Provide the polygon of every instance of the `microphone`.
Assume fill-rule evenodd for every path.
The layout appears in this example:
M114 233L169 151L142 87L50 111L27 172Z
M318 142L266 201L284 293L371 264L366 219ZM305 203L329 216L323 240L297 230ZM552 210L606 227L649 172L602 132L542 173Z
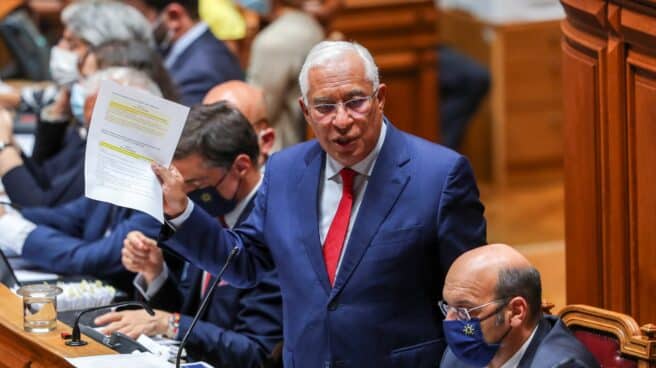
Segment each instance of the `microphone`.
M0 201L0 205L5 205L9 206L14 209L18 211L20 211L22 210L22 206L19 205L8 201Z
M199 308L194 317L180 344L176 357L176 362L175 367L180 368L181 355L185 345L194 327L197 323L201 315L203 314L207 307L210 299L216 287L219 283L226 270L236 255L240 252L240 248L234 247L228 256L223 266L203 298Z
M81 339L81 335L80 331L79 322L81 316L89 312L96 311L101 309L128 306L136 306L141 307L145 309L149 315L153 316L156 314L151 307L144 303L139 301L129 301L123 302L115 303L103 306L95 307L86 309L79 313L73 325L71 339L65 342L66 345L75 347L87 345L88 343Z

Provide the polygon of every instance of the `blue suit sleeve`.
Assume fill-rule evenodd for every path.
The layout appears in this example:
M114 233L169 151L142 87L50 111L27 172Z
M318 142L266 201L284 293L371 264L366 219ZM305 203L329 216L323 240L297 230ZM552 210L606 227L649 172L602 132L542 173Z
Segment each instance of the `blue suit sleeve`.
M256 288L243 291L240 300L240 309L232 329L225 329L211 323L199 321L189 338L187 346L192 356L218 367L237 367L252 368L261 367L275 345L282 340L282 331L281 300L280 291L275 280L272 276L266 276ZM184 335L188 329L193 317L181 315L179 337Z
M438 220L439 257L441 268L445 272L459 255L468 250L486 243L486 222L483 214L484 208L479 199L479 193L472 170L468 162L464 157L460 156L451 169L442 190Z
M88 207L91 203L87 198L80 198L69 203L53 208L41 207L27 208L21 211L23 217L37 225L42 225L47 226L65 233L71 236L78 237L82 236L89 211Z
M93 240L86 240L79 236L79 229L73 234L64 229L60 221L50 221L53 226L45 225L39 225L29 234L24 245L22 255L28 262L48 271L66 275L92 275L98 277L111 277L126 271L121 262L121 251L124 239L129 231L140 230L149 237L155 237L159 228L159 224L147 215L139 213L133 213L130 217L120 223L106 236ZM58 217L62 211L53 211L51 214L52 218ZM65 209L71 209L67 205Z
M247 219L234 230L225 229L218 225L216 220L204 211L199 206L195 206L191 215L174 235L174 241L167 245L173 250L200 268L216 275L222 267L233 248L237 247L241 250L223 276L232 286L240 288L250 288L256 285L257 281L267 272L273 269L274 265L271 255L263 239L263 232L266 213L266 207L269 171L266 171L262 184L255 198L255 205Z

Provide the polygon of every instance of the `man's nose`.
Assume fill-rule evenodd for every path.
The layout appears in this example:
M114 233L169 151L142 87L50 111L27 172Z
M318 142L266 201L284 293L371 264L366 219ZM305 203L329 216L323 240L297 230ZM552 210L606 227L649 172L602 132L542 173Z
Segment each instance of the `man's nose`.
M351 117L344 104L340 103L336 107L335 117L333 121L333 125L340 130L347 130L350 125L351 125L352 121Z

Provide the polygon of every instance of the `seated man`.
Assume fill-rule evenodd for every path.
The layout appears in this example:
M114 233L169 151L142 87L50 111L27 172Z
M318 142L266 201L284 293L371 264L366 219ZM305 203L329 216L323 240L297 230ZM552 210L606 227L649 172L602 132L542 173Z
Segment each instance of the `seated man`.
M3 250L20 255L31 264L46 271L69 275L89 275L103 279L124 290L130 290L132 277L121 264L121 251L122 241L130 230L139 229L152 236L159 234L160 224L148 215L135 211L82 197L55 208L36 207L23 209L20 213L6 213L0 207L0 246ZM87 110L85 114L90 115L93 103L101 80L110 79L121 84L143 89L153 94L159 94L159 89L145 73L129 68L110 68L95 74L85 85L91 93L87 99ZM79 155L70 157L68 162L61 162L72 167L67 177L69 186L78 185L83 187L84 169L83 150ZM3 150L0 155L18 154L11 146ZM23 181L23 186L31 185L29 181Z
M496 244L473 249L463 254L454 261L447 274L443 291L444 300L438 303L446 318L443 323L444 335L448 345L441 363L442 367L519 367L534 368L559 366L560 362L575 361L579 367L600 367L594 358L557 317L543 315L541 311L541 285L539 272L516 250L506 245Z
M224 101L211 105L193 106L175 154L174 162L184 177L189 196L209 213L229 227L239 224L246 218L253 206L253 200L261 181L261 174L257 164L259 154L257 136L245 117ZM221 281L207 309L190 336L187 351L195 360L203 360L220 367L260 367L275 345L282 340L282 324L281 296L275 274L271 273L253 289L237 289ZM94 322L99 325L109 324L103 329L108 334L117 330L136 339L141 334L164 334L179 341L183 338L213 279L210 274L190 264L185 264L179 275L172 275L155 240L145 237L141 232L131 232L125 240L122 261L127 270L139 273L135 281L136 288L152 307L164 309L151 316L141 310L112 312L99 317Z
M181 96L181 103L190 106L201 102L204 95L215 85L226 81L244 78L238 59L226 46L223 42L217 39L210 31L207 24L199 19L198 8L198 0L126 0L131 4L138 8L152 21L154 29L154 36L160 50L164 56L164 63L179 91Z

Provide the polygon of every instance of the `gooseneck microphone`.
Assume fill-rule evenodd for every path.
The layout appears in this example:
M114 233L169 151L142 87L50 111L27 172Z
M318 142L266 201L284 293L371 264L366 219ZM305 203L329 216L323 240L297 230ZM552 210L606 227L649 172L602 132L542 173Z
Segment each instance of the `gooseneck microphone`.
M97 307L89 308L80 312L74 322L71 337L71 339L65 342L66 345L75 347L79 346L83 346L89 344L85 341L81 340L81 336L79 324L80 317L86 313L102 309L109 308L113 308L127 306L136 306L141 307L145 309L149 315L153 316L156 314L151 307L144 303L139 301L128 301L126 302L121 302Z
M22 210L22 206L19 205L8 201L0 200L0 205L5 205L9 206L14 209L18 211L20 211Z
M180 367L181 354L188 339L194 327L206 309L210 299L216 287L219 283L223 275L234 258L239 252L241 248L234 247L228 256L223 266L208 290L207 291L202 300L200 306L181 341L176 357L176 368Z

